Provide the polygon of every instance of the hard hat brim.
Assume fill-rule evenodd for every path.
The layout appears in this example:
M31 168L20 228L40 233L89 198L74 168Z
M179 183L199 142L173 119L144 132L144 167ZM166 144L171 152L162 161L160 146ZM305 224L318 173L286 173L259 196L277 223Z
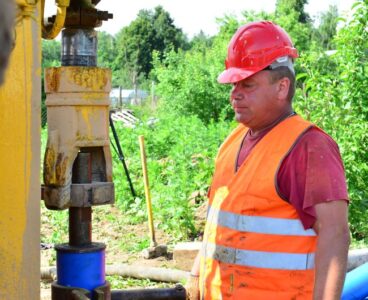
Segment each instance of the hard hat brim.
M231 67L224 71L218 76L217 81L222 84L236 83L251 76L260 70L256 69L250 70L247 70L239 68Z

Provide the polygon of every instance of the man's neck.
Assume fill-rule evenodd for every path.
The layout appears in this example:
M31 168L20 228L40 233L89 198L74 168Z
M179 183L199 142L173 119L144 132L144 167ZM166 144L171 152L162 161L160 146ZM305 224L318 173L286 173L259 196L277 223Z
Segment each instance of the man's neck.
M286 111L274 120L266 125L259 128L250 128L250 130L249 134L252 136L257 136L261 134L265 131L275 126L282 121L287 118L292 116L296 114L291 107L290 110Z

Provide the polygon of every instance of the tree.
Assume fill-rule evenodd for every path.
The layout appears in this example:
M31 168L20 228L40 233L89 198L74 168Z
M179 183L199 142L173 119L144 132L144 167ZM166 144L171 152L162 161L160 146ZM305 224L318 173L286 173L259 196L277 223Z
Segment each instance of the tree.
M61 45L60 41L52 40L42 40L42 69L53 66L60 66L61 56Z
M311 20L309 16L304 10L304 6L307 2L307 0L277 0L276 4L275 15L275 22L285 29L291 37L293 42L295 46L299 51L303 51L310 48L310 44L312 29L312 25Z
M307 24L311 22L311 19L308 13L305 12L304 8L305 6L308 2L308 0L277 0L276 3L276 8L275 12L277 17L279 17L283 15L286 16L294 13L295 11L297 14L297 19L296 21L300 23Z
M218 84L217 79L218 74L223 71L227 45L232 34L226 29L220 34L214 38L212 46L207 48L202 45L201 47L194 47L188 51L171 52L167 54L165 60L161 63L156 55L154 74L158 80L157 93L161 96L160 107L164 110L180 115L195 115L208 125L212 120L217 121L228 114L229 107L229 103L228 99L230 86ZM231 25L234 22L230 21Z
M338 10L336 5L330 5L328 11L323 13L319 17L319 24L318 28L314 31L313 36L313 40L315 40L317 44L322 46L323 49L330 50L334 49L333 38L335 37L337 30L338 16Z
M124 71L118 71L124 75L119 78L129 78L131 85L142 75L147 79L152 67L152 52L157 51L161 60L163 56L163 53L172 49L176 50L186 46L186 41L181 29L175 27L169 14L160 5L153 10L141 10L138 14L137 18L128 26L123 28L117 35L116 42L118 52L114 64L115 68ZM128 82L121 82L126 85L130 83Z
M163 58L163 53L171 48L172 48L176 51L180 48L185 50L188 48L188 44L186 38L181 29L176 28L171 17L170 17L169 13L164 10L162 6L156 6L153 16L153 28L155 33L154 38L154 50L158 51L161 55L161 58Z
M246 11L242 12L243 22L245 23L257 21L267 20L271 20L271 21L275 19L275 15L274 13L270 13L263 11L258 12L251 10L250 11Z
M102 31L103 32L98 32L98 48L97 52L98 64L100 67L104 67L108 68L115 69L114 63L117 53L116 43L115 38L111 35L107 33Z
M207 35L201 30L200 31L200 32L193 37L190 41L190 48L208 48L212 46L213 42L213 38Z

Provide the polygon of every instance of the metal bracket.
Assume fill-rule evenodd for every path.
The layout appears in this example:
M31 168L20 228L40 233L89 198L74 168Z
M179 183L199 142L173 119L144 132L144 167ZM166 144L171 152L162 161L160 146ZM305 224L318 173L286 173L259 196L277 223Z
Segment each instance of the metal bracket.
M94 183L78 184L72 184L69 186L56 187L46 186L42 186L43 191L42 192L43 198L47 207L51 209L64 209L70 207L89 207L97 205L110 204L114 204L114 184L111 182L92 182ZM68 191L68 187L70 187L70 194L71 195L67 196ZM63 199L63 201L59 200Z

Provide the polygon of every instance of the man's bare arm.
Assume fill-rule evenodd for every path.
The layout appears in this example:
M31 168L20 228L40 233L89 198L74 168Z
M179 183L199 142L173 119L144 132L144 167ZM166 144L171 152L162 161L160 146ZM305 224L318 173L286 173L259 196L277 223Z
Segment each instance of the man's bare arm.
M200 296L199 289L199 282L200 262L200 250L198 254L196 257L190 274L191 274L188 279L185 287L187 296L186 295L187 300L198 300Z
M194 275L198 275L199 277L200 267L200 261L201 251L199 251L195 259L191 270L191 274Z
M315 263L316 268L316 272L314 292L314 300L337 300L341 299L341 293L346 273L347 258L350 239L350 235L348 225L348 207L347 202L342 200L317 204L315 207L317 220L314 226L314 228L318 235Z

